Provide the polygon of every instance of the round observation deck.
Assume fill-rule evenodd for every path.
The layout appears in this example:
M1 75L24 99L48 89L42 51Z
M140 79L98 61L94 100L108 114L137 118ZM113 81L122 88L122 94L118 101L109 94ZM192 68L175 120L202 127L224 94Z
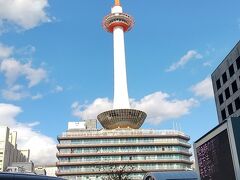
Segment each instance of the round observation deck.
M147 116L148 115L144 112L139 110L131 109L117 109L113 110L110 110L102 113L97 116L97 118L101 124L105 129L109 129L126 128L139 129L142 125Z
M104 17L104 19L102 24L104 29L109 32L113 32L114 28L115 27L119 26L123 28L124 32L131 30L134 25L134 19L129 15L125 13L112 13Z

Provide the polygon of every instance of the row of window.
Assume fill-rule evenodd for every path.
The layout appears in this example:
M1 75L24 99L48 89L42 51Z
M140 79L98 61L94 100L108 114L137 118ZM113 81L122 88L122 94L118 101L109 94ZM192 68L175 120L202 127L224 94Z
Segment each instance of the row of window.
M88 165L86 166L64 166L58 167L60 172L78 172L95 171L93 172L100 171L111 171L112 167L108 165ZM148 169L179 169L190 168L188 164L180 163L156 163L152 164L136 164L132 165L134 168L147 170ZM116 168L119 168L123 165L116 165L115 169ZM131 169L130 170L132 169L131 165L129 165Z
M231 115L235 112L233 108L233 103L229 103L231 104L227 105L228 115L229 117ZM234 103L236 111L240 109L240 97L237 97L234 101ZM222 120L226 119L227 117L225 107L221 112Z
M189 152L189 149L181 146L143 146L139 147L109 147L91 148L69 148L59 149L60 153L99 153L120 152L140 152L165 151L180 151Z
M79 175L65 176L61 176L61 178L71 180L92 180L105 179L109 179L109 175L99 174L95 175L97 174L92 174L90 175ZM143 179L143 178L146 173L145 172L143 173L132 173L128 175L128 178L133 179Z
M233 81L231 85L232 91L232 95L238 90L238 86L236 81L237 80ZM229 87L227 87L224 91L226 101L228 98L230 98L231 95ZM219 104L221 105L224 101L223 93L218 96Z
M217 89L218 91L221 87L223 85L227 82L228 78L227 76L227 72L224 72L222 75L216 82ZM229 78L231 78L234 74L235 72L234 63L230 66L229 66L228 70L229 74ZM239 70L240 68L240 56L236 59L235 63L236 63L237 70ZM222 78L222 84L220 79L221 78Z
M96 174L91 174L93 175L82 175L78 176L80 175L66 176L62 176L60 177L65 179L72 180L91 180L95 179L93 180L100 179L109 179L109 176L108 175L100 174L94 175ZM131 179L143 179L143 178L145 174L146 173L132 173L127 176Z
M187 156L179 154L165 154L163 155L135 155L129 156L131 155L123 156L103 156L85 157L71 157L59 158L59 162L88 162L105 161L116 161L133 160L188 160L189 162L189 156Z
M93 144L110 143L133 143L137 142L139 143L150 142L181 142L186 143L189 141L179 138L122 138L120 139L82 139L64 140L60 140L60 144Z

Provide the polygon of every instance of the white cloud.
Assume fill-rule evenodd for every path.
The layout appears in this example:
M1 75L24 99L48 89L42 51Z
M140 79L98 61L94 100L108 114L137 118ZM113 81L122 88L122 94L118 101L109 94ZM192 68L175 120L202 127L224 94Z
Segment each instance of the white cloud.
M34 101L35 100L43 98L43 95L39 93L31 97Z
M15 49L15 53L22 56L30 56L36 52L36 48L35 47L31 45L28 45L17 49Z
M23 86L19 85L15 85L13 86L8 89L3 89L2 92L1 92L4 99L17 101L29 96L29 94L23 90Z
M191 87L191 91L197 96L201 97L205 99L209 99L214 97L214 93L213 90L211 77L206 77L205 79L200 82L196 84Z
M199 103L195 100L191 98L183 100L173 99L168 94L160 92L156 92L151 94L144 97L138 101L135 100L131 100L131 106L132 108L141 110L147 113L148 114L147 121L150 123L154 124L158 124L165 120L178 118L189 113L191 108L197 105ZM112 101L111 101L107 98L97 98L97 99L93 101L93 103L86 105L87 104L81 105L77 102L74 102L72 105L73 115L78 117L82 119L96 118L98 114L104 111L112 109Z
M173 64L167 69L165 70L168 72L174 71L179 68L182 67L191 60L195 59L199 59L203 58L203 56L195 50L190 50L182 57L181 57L179 61Z
M65 89L62 87L63 86L57 85L53 91L53 92L57 93L60 92L61 92Z
M1 125L5 125L9 127L11 131L17 131L18 135L18 141L17 139L18 148L21 149L30 149L30 159L36 164L44 164L56 162L56 157L55 155L57 151L56 147L56 143L54 139L33 130L32 127L37 125L39 123L35 122L31 123L33 124L24 124L17 121L16 118L17 115L23 111L20 107L10 104L6 104L0 103L0 123Z
M0 72L3 72L6 78L6 81L8 85L13 85L17 80L20 76L24 76L28 81L28 87L30 88L38 84L47 77L47 72L42 68L33 69L31 62L25 63L27 64L22 64L22 63L12 58L10 59L4 59L1 64L0 67Z
M204 61L203 66L207 67L211 67L212 65L213 64L209 61L206 62L205 63Z
M0 43L0 60L6 58L7 58L11 55L13 51L13 47L9 47L4 45Z
M33 122L26 125L29 125L27 126L34 127L40 124L40 122L38 121Z
M171 98L169 94L161 92L155 92L155 93L148 95L144 97L139 101L134 101L133 103L133 107L137 109L142 110L148 114L147 121L153 124L158 124L165 120L171 119L175 119L187 114L190 112L190 109L198 104L198 102L192 98L183 100L180 100Z
M51 21L51 19L46 12L46 8L49 6L48 1L49 0L0 0L0 20L2 23L0 31L5 32L4 28L6 28L10 25L16 26L24 30L27 30L35 27L42 23L49 22Z
M74 102L71 107L72 107L73 115L80 118L85 120L86 119L96 118L98 114L107 110L112 109L112 101L107 98L98 98L94 100L93 103L87 105L87 104L82 105L78 102Z

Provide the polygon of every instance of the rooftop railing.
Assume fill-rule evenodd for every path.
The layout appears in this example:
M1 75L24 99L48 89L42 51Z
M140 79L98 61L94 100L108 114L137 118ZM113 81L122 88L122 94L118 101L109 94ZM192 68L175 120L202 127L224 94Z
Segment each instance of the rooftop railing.
M70 137L83 136L94 137L115 136L129 136L137 135L135 136L148 135L172 136L174 135L175 136L177 135L185 137L190 139L190 137L182 132L181 131L173 130L155 130L137 129L138 130L131 129L127 129L121 130L123 129L108 130L104 130L92 130L91 131L87 130L81 130L74 132L64 132L58 137Z

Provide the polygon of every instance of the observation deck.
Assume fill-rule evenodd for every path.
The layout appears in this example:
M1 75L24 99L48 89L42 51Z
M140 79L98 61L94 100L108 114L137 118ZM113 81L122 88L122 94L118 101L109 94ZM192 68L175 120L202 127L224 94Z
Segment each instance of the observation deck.
M148 115L144 112L139 110L131 109L114 109L116 110L112 110L104 112L98 115L97 118L101 124L105 129L111 129L124 128L139 129L142 125L147 116Z
M115 27L119 26L123 28L124 32L131 30L134 25L134 18L129 15L125 13L112 13L106 16L105 16L102 24L104 29L109 32L113 32L114 28Z

